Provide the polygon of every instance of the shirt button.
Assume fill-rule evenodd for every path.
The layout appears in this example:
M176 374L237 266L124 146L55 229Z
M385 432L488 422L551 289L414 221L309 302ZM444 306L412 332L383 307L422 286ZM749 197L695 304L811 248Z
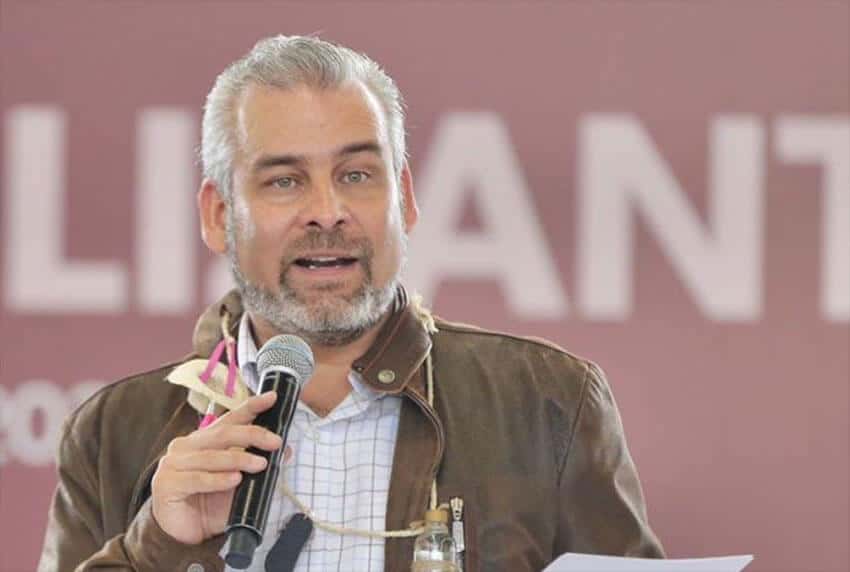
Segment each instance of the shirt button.
M186 572L205 572L205 569L203 565L199 563L195 562L196 563L191 563L187 568Z
M394 382L396 377L395 372L391 370L386 369L379 371L378 376L378 381L384 384L390 384Z

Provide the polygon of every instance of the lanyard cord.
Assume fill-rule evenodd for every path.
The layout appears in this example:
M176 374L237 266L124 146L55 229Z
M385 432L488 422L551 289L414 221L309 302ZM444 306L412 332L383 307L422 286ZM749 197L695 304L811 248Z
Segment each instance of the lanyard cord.
M406 538L418 536L424 531L424 525L419 521L413 522L407 529L390 531L380 531L343 527L317 518L311 508L301 501L287 485L284 477L279 480L282 491L286 497L290 499L297 508L311 519L316 527L325 531L342 535L348 535L372 538ZM426 357L425 365L427 385L427 397L429 406L433 408L434 403L433 365L430 351ZM435 476L431 488L429 508L433 510L437 508L437 485Z
M427 391L427 397L428 403L433 411L434 406L434 389L433 366L430 349L425 360ZM438 498L436 472L435 470L434 478L432 482L429 509L433 510L437 509Z

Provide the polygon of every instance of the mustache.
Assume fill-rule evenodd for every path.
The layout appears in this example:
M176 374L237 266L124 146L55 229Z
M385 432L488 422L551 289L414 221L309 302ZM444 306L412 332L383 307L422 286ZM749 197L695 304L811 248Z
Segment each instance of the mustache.
M321 230L314 230L293 241L287 249L287 253L281 262L281 269L282 273L298 259L306 256L318 250L330 250L339 251L349 256L357 258L367 266L373 255L373 248L371 243L368 239L361 237L348 237L341 228L336 228L329 231Z

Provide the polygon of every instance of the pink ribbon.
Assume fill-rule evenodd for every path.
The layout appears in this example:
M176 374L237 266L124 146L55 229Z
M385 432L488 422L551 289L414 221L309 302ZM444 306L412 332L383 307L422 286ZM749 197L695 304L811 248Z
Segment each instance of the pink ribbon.
M235 391L237 364L235 345L235 341L231 338L221 340L216 346L210 357L204 370L198 378L205 384L209 382L215 368L219 362L222 354L226 352L226 356L228 368L225 391L226 397L233 397ZM216 421L217 417L214 412L214 408L211 401L207 412L201 421L199 428L204 428Z

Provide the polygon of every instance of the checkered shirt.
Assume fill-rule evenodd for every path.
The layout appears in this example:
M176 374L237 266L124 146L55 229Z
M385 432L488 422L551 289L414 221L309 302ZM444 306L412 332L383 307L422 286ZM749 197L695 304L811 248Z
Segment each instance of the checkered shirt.
M316 518L344 527L384 531L389 485L402 398L372 390L364 384L357 373L352 370L348 378L353 390L328 416L321 418L302 402L298 403L287 441L293 452L293 458L281 467L280 480L284 480L300 501L311 508ZM378 572L384 569L384 540L331 533L315 527L312 536L302 551L295 568L296 572L343 571ZM279 485L270 508L266 531L249 570L253 572L266 572L265 560L286 521L298 510ZM247 385L256 393L259 382L256 364L257 349L251 331L249 320L246 313L240 323L237 351L241 374Z

